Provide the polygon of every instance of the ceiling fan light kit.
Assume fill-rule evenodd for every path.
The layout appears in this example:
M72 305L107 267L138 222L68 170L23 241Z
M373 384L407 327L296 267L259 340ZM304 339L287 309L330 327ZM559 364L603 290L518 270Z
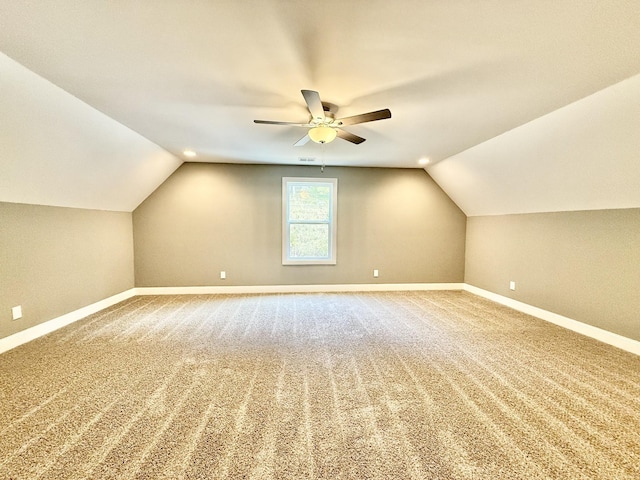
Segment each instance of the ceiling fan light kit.
M308 132L308 134L311 140L316 143L323 144L332 142L337 136L337 131L333 128L326 126L321 125L310 129Z
M342 129L342 126L362 123L391 118L391 113L389 109L385 109L339 119L335 119L333 114L330 110L329 104L323 104L317 91L307 90L301 90L311 116L307 123L287 122L260 120L254 120L254 123L263 124L296 126L301 127L305 127L309 129L306 135L295 143L294 146L300 146L306 144L310 138L315 143L323 144L332 142L337 136L354 144L359 144L365 141L365 139Z

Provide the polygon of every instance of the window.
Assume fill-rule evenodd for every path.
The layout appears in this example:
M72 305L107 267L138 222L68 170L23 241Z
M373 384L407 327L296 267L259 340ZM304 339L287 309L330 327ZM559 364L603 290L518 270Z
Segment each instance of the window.
M283 254L282 261L283 265L306 265L310 264L329 265L336 264L336 225L337 179L333 178L303 178L283 177Z

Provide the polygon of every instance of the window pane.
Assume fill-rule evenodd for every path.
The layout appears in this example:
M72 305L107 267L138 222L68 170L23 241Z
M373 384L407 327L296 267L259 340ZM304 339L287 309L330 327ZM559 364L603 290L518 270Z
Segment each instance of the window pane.
M283 229L282 260L282 265L336 265L336 231L337 213L336 209L338 180L334 178L282 177L282 184Z
M289 221L329 221L330 215L331 188L329 184L290 184L288 193L289 205Z
M290 243L289 248L289 257L292 259L299 258L329 258L329 225L325 224L290 224L289 239Z

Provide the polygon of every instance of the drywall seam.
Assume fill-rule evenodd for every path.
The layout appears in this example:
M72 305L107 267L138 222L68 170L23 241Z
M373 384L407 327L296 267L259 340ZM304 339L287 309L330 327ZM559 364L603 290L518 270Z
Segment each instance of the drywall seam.
M134 288L125 291L76 310L21 331L4 338L0 339L0 354L52 332L106 308L135 296L135 290Z
M637 355L640 355L640 342L576 320L530 305L486 290L468 284L464 284L464 290L470 293L477 295L535 317L597 340Z

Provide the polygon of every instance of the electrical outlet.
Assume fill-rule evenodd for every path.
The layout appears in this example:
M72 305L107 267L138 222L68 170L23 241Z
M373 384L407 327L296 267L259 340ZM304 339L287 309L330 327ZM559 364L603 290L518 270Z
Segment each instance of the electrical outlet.
M22 313L22 309L21 305L13 307L12 308L12 316L13 320L16 320L22 318L23 314Z
M220 279L226 279L226 272L224 271L220 271Z
M516 289L516 285L515 281L510 281L509 286L510 290L515 291Z
M374 269L373 272L373 276L374 278L378 278L379 276L379 271L378 269Z

